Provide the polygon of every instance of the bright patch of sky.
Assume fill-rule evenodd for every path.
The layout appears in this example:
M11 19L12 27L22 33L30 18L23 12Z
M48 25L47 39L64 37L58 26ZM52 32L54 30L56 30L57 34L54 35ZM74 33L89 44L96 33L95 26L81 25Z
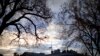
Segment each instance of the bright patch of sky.
M48 0L48 2L47 3L49 7L50 7L52 11L56 13L57 12L59 12L60 8L60 6L67 0Z

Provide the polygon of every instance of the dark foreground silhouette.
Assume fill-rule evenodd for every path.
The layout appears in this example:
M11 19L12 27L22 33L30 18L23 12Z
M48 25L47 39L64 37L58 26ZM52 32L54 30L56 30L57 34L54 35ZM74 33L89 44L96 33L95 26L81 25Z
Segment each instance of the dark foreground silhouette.
M1 53L0 56L3 56Z
M52 51L51 54L45 55L47 54L41 53L35 53L25 52L21 55L20 56L88 56L87 54L80 54L72 50L60 52L59 48L58 50ZM18 53L15 53L14 56L19 56L19 55L16 54Z

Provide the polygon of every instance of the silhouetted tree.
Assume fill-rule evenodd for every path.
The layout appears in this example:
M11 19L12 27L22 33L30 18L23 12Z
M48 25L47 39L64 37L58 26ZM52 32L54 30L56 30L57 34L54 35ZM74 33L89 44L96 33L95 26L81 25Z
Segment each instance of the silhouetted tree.
M63 10L65 13L69 13L70 14L69 18L75 20L72 24L70 24L66 23L69 25L71 25L72 30L71 28L70 31L72 31L73 34L73 30L74 31L78 32L78 36L77 34L78 38L77 39L81 40L84 44L89 52L91 56L97 56L95 55L100 54L100 1L98 0L75 0L71 1L71 2L69 6L69 8L65 9L64 7Z
M20 36L21 32L20 27L24 30L25 30L26 34L27 33L26 28L18 21L21 21L21 19L26 19L33 25L35 30L35 34L36 38L39 38L37 32L36 33L37 28L36 30L36 25L34 23L28 16L29 15L31 15L35 17L39 17L45 19L50 18L51 17L49 11L51 11L47 8L46 4L46 0L0 0L0 36L4 30L5 29L11 25L16 27L16 28L18 32L17 37L20 38ZM21 15L16 14L18 13Z

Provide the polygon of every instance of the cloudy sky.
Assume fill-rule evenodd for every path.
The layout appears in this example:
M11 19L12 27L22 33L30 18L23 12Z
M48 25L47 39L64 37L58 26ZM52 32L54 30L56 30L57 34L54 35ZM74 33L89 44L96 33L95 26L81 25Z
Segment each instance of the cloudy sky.
M55 12L59 12L60 8L61 10L61 5L66 2L68 4L69 4L71 0L48 0L48 2L47 3L54 13Z
M49 39L49 41L46 43L43 44L43 46L37 48L31 48L29 50L25 48L18 48L18 49L15 49L18 52L22 50L22 52L25 50L26 52L27 50L31 52L34 52L35 51L35 52L45 52L45 53L50 53L50 51L51 49L49 47L51 47L51 44L53 49L55 50L55 49L58 49L59 48L59 49L66 49L65 46L62 46L62 44L64 40L63 41L58 39L54 39L54 37L58 37L59 35L58 31L62 31L62 27L58 25L55 24L57 20L57 18L55 18L54 20L52 20L52 22L48 25L47 30L45 34L49 35L50 37L53 37ZM57 13L60 12L61 9L61 6L65 2L69 3L69 0L49 0L47 1L47 6L52 9L51 9L53 13ZM82 48L82 46L81 43L78 42L75 42L70 49L73 49L77 51L80 51L80 49L78 49L78 48ZM42 23L37 23L38 25ZM80 46L77 48L75 46ZM76 45L77 43L78 45ZM55 21L55 23L54 22ZM65 40L65 41L67 41ZM63 47L64 47L64 48ZM74 48L73 48L74 47ZM76 49L75 49L76 48ZM20 49L20 50L19 50ZM44 51L43 51L44 50Z
M54 12L58 12L60 10L60 6L66 1L68 0L48 0L47 5L48 3L48 5L52 10Z
M66 42L68 41L64 40L55 39L55 37L60 37L59 31L62 31L63 27L58 24L55 24L59 22L57 22L58 18L56 17L57 18L53 18L53 21L52 19L51 24L50 22L47 28L47 31L44 33L50 37L50 39L46 42L48 43L44 42L46 43L43 43L43 46L38 48L36 48L32 51L37 50L39 50L36 52L41 52L50 53L51 51L50 52L51 49L50 48L52 44L52 49L54 50L59 49L64 50L62 49L66 49L66 46L61 45L64 43L62 42ZM63 3L67 2L65 3L69 3L69 0L48 0L47 3L48 7L51 8L52 12L58 14L56 13L60 12L61 8L61 5L63 5ZM79 53L83 52L84 48L81 47L84 46L80 43L76 41L71 45L72 46L68 49L72 49L79 52ZM69 41L73 40L71 39L67 40ZM54 16L56 16L55 14ZM45 51L42 51L43 50Z

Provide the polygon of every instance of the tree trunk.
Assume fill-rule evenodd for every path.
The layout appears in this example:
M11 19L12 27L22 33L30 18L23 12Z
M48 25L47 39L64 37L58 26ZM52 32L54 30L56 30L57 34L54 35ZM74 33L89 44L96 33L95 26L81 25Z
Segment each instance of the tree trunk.
M0 36L6 27L2 25L0 27Z

